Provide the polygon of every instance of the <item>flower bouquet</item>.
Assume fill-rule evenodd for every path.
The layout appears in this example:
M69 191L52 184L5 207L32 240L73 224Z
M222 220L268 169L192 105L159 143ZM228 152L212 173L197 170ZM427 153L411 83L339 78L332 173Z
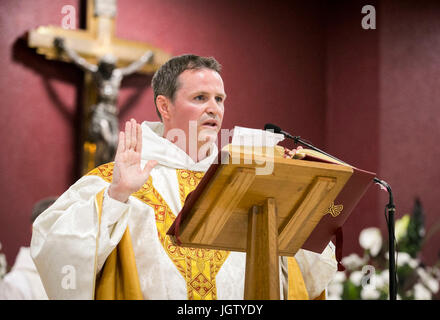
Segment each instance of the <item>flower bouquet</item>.
M396 248L397 300L423 300L440 299L439 289L440 277L440 265L439 260L434 266L427 266L420 260L420 252L427 241L440 227L440 223L433 227L427 235L425 234L423 209L419 200L417 198L411 215L407 214L396 221L395 226ZM389 299L388 243L383 241L381 232L378 228L372 227L361 231L359 238L359 244L365 250L362 257L354 253L344 257L341 262L347 270L338 272L328 287L328 300Z

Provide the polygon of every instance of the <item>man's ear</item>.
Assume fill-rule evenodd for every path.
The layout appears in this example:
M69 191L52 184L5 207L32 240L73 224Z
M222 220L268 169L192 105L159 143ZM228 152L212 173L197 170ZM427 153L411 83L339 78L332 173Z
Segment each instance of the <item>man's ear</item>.
M162 120L169 120L171 116L171 112L170 114L171 108L170 104L171 106L170 100L166 97L162 95L158 95L156 98L156 105L159 113L161 114Z

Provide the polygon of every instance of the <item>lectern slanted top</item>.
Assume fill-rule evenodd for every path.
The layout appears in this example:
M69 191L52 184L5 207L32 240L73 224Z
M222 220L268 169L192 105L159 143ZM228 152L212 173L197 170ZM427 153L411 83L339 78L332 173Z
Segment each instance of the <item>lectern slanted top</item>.
M178 245L246 252L248 218L249 210L255 205L263 205L266 199L271 198L275 200L277 211L277 225L280 255L292 256L305 242L331 206L354 172L352 167L318 161L310 161L287 159L277 156L277 151L271 154L275 155L271 160L267 153L253 154L252 164L247 161L249 155L244 148L239 149L230 146L229 150L220 152L218 161L211 166L196 189L188 197L183 208L168 233ZM273 160L273 172L265 175L256 175L254 170L262 165L256 165ZM310 250L321 252L332 238L321 239L321 243L308 242Z

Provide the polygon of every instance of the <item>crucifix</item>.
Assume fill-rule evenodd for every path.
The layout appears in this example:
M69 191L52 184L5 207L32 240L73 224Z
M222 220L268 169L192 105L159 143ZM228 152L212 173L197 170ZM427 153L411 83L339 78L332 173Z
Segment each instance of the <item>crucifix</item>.
M81 136L82 154L81 173L84 174L100 164L113 160L115 143L114 138L114 130L119 131L117 116L116 101L120 82L123 76L135 72L149 74L153 73L172 56L160 49L149 44L117 38L115 36L116 0L87 0L87 9L86 30L70 30L55 26L41 26L28 32L28 45L50 60L59 60L74 63L85 70L84 79L84 89L83 114ZM97 139L98 132L101 132L102 139Z

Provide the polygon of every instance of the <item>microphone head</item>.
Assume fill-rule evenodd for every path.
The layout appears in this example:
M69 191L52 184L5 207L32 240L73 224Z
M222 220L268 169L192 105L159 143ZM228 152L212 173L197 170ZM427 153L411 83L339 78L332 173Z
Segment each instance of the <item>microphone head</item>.
M264 130L273 130L274 133L281 133L281 128L273 124L267 123L266 125L265 123Z

